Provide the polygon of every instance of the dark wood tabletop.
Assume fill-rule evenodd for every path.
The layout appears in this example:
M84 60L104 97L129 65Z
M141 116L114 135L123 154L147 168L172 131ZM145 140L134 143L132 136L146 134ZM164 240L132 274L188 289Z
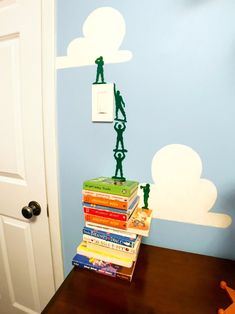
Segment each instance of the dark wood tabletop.
M70 273L42 313L59 314L162 314L216 314L219 308L225 308L231 304L231 302L225 290L222 290L219 285L221 280L225 281L233 288L235 288L235 261L200 255L162 248L141 244L140 251L136 266L135 272L131 283L127 281L106 276L84 269L74 268Z

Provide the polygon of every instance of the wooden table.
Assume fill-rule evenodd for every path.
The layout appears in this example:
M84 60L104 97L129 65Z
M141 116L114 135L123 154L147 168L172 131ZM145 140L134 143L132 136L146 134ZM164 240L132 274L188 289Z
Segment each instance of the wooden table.
M235 288L235 261L233 261L156 247L141 244L140 251L133 279L131 283L118 279L98 274L88 270L75 268L70 273L42 313L59 314L128 314L217 314L218 308L226 308L231 302L225 291L220 288L219 284L221 280L225 280L231 287Z

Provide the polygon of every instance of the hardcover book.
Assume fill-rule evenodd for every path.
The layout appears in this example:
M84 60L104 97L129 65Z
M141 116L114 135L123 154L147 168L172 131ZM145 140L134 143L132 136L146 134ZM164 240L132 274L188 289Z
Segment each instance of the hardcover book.
M132 279L136 263L134 261L132 267L129 268L118 265L111 263L105 262L101 260L92 257L88 257L84 255L76 254L73 259L72 261L72 265L77 266L77 267L86 269L105 275L131 281Z
M88 213L91 214L108 218L116 219L120 220L127 221L137 205L138 205L139 200L139 196L136 196L133 201L129 208L126 210L115 208L103 206L95 204L87 203L83 202L84 213Z
M136 197L137 193L137 188L136 191L129 197L122 196L111 194L97 192L85 190L82 191L83 198L83 202L99 205L123 210L128 210L131 206Z
M133 205L130 209L126 211L118 209L114 209L107 207L97 205L93 204L83 203L83 208L85 216L86 216L86 214L97 216L104 218L113 219L123 221L128 221L129 218L137 206L138 204L139 197L136 197L136 199Z
M109 210L105 210L95 207L97 206L88 205L84 203L83 209L85 214L88 214L102 217L107 218L114 219L122 221L127 221L129 218L130 214L126 214L114 212Z
M130 218L127 224L127 231L131 232L135 232L135 233L143 236L147 236L149 235L151 220L152 215L152 211L151 209L147 209L139 208L137 207Z
M126 221L113 219L108 218L94 215L90 214L84 214L85 221L86 221L98 224L101 226L108 226L114 228L125 230L126 230L127 226L127 222Z
M105 177L99 177L89 180L85 181L83 184L83 188L84 190L88 190L100 192L110 194L126 196L130 197L134 191L135 192L137 190L139 183L136 181L127 180L123 182L119 182L115 181L111 178Z
M133 261L132 259L127 257L123 257L118 254L118 252L110 253L102 251L102 248L99 247L98 249L92 249L87 247L87 243L83 241L80 244L77 248L77 253L91 258L92 257L101 260L105 262L113 263L122 266L127 267L131 267L133 263Z

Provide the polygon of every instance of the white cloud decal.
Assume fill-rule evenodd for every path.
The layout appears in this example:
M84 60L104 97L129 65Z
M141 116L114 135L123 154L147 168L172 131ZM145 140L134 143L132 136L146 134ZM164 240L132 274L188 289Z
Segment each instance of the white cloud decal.
M151 187L148 205L149 208L153 209L153 217L156 218L175 221L210 226L220 228L226 228L231 224L232 220L230 216L225 214L219 213L209 212L215 203L217 196L217 190L215 185L210 181L201 177L202 171L202 163L199 155L194 150L187 146L177 144L173 144L164 147L154 155L152 162L152 175L154 183ZM142 190L139 190L139 194L142 199Z
M103 56L105 63L116 63L129 61L132 57L132 52L127 50L119 50L125 35L126 28L124 19L119 11L110 7L103 7L95 10L88 16L83 25L83 33L84 37L77 38L70 42L67 48L67 56L57 57L56 60L56 64L57 68L62 68L77 67L89 65L94 65L97 57Z

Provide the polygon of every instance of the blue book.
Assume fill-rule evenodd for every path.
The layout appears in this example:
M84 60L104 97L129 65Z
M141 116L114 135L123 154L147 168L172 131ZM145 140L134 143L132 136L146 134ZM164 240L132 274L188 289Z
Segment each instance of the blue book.
M83 229L83 233L100 239L122 245L129 247L134 247L136 242L137 236L136 234L135 237L131 238L133 237L124 236L119 234L111 233L104 231L87 227L84 227Z
M72 265L82 268L94 271L95 272L113 277L116 277L130 281L131 281L134 272L135 266L135 262L133 262L133 264L131 268L121 266L103 261L95 258L90 258L84 255L78 254L76 254L73 259L72 261Z
M91 270L95 270L93 271L99 272L115 277L115 275L117 267L110 266L113 264L103 262L94 258L90 258L80 254L76 254L73 259L72 261L72 265L77 266L81 268L85 268Z

